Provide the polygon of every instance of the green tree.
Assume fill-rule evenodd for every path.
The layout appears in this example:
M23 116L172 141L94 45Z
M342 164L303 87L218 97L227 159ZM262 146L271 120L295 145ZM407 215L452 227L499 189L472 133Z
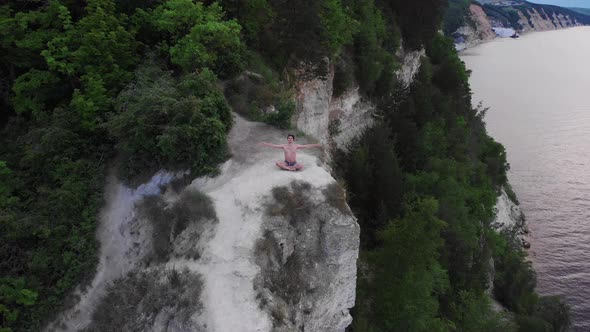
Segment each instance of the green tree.
M13 196L14 184L15 180L13 177L13 173L7 166L5 161L0 161L0 208L3 212L4 210L17 203L18 199L17 197ZM0 218L2 215L0 212Z
M369 94L373 94L378 90L384 95L391 92L394 83L386 80L393 77L396 67L396 63L392 54L399 45L399 33L395 25L388 21L383 15L381 11L375 4L373 0L364 0L356 3L355 13L361 27L362 27L354 37L355 53L357 67L356 72L356 76L360 86L363 90Z
M455 324L455 328L459 331L503 332L506 331L517 331L517 326L511 321L509 316L502 314L493 312L491 308L491 301L488 295L483 293L477 294L470 291L460 291L458 295L457 301L453 303L453 320Z
M186 71L191 72L197 69L208 67L221 77L228 77L237 73L242 70L244 46L241 40L241 27L235 20L223 21L224 14L221 7L216 3L208 6L188 0L170 0L155 9L153 19L157 29L169 33L171 41L169 50L171 62L178 65Z
M337 55L340 51L343 45L347 45L352 43L354 34L359 30L359 23L350 16L343 7L340 0L323 0L321 3L320 17L323 28L323 46L328 49L331 55Z
M103 122L106 114L110 107L110 100L132 77L132 70L138 62L137 45L132 34L125 29L127 16L115 12L115 3L111 0L90 0L85 8L87 14L74 25L66 29L63 35L53 38L47 45L47 49L41 52L51 70L67 77L74 87L73 96L70 106L80 114L84 127L89 130L95 130L97 125Z
M23 307L33 305L37 298L37 293L29 289L25 288L25 282L23 278L13 279L15 278L0 278L0 330L7 331L12 331L9 327L13 327L19 316L19 310Z
M448 285L447 273L440 265L437 258L439 249L443 242L440 233L446 224L434 216L438 208L436 200L427 198L419 201L408 207L408 212L404 218L392 222L378 235L383 245L374 251L370 259L374 265L375 277L372 287L374 299L373 308L375 325L379 331L391 331L395 330L410 331L443 331L447 329L445 322L438 315L438 301L436 295L444 292Z

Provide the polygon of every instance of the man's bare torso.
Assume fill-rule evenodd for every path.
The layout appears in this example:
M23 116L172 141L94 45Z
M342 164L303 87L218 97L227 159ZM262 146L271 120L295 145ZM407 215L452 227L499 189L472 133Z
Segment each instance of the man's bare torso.
M297 144L293 143L289 143L291 144L283 144L282 147L284 151L285 162L286 161L291 162L295 162L296 160L296 156Z

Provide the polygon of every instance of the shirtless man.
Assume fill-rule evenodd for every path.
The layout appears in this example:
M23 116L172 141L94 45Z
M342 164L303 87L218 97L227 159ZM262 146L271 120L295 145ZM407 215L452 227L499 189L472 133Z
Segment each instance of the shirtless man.
M304 166L296 161L296 150L301 149L315 147L321 147L323 144L310 144L300 145L294 143L295 137L291 134L287 136L288 144L281 144L279 145L263 142L258 143L259 145L264 146L283 149L284 153L284 161L277 161L276 164L279 168L286 170L293 171L302 170Z

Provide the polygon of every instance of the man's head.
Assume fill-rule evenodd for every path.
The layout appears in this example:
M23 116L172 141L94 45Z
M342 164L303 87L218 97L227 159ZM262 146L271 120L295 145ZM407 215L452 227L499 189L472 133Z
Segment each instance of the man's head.
M288 143L292 143L295 139L295 136L291 134L290 133L287 137Z

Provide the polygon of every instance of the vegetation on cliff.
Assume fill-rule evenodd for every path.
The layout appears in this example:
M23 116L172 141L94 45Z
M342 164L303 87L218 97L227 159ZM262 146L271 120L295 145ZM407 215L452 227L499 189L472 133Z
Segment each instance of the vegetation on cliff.
M505 149L486 135L482 111L472 108L466 70L448 40L438 34L446 3L442 0L401 1L361 0L236 0L208 1L177 0L85 1L50 0L46 1L8 1L0 6L0 70L2 74L0 156L0 331L27 331L39 329L64 304L74 287L92 276L96 262L95 233L106 171L113 164L129 183L156 168L190 169L194 175L215 171L216 164L226 156L226 133L231 128L230 106L239 106L253 117L287 128L292 111L289 81L303 63L314 68L313 77L326 76L331 65L335 66L334 91L336 95L358 82L364 95L378 105L376 126L357 141L348 154L342 153L335 158L348 190L350 203L362 227L362 244L357 305L354 311L354 331L429 330L487 331L542 326L558 330L567 324L567 311L557 298L539 298L534 292L534 274L522 251L489 227L497 191L506 181ZM426 47L427 55L413 84L407 90L398 86L393 72L400 66L395 55L401 44L407 50ZM486 293L490 256L496 260L495 292L498 299L518 316L514 324L491 311ZM246 89L238 79L245 70L256 71L248 80L258 80ZM276 113L258 113L258 109L276 104ZM220 87L220 79L228 83L224 92Z

